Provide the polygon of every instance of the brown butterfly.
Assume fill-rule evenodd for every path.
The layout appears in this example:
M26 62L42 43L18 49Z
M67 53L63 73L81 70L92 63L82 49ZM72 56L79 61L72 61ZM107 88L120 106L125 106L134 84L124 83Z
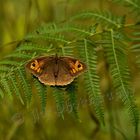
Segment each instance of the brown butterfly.
M38 78L40 82L45 84L46 85L59 86L63 86L69 84L80 74L86 70L86 65L82 62L77 59L70 57L58 57L57 55L55 56L44 56L35 58L29 61L26 65L27 70L35 76L38 77Z

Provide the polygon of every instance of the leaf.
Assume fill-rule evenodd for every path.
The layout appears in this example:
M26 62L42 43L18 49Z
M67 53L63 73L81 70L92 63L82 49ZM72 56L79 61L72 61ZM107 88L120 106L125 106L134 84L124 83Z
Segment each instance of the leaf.
M9 78L11 82L12 86L13 87L16 94L19 98L22 104L24 105L24 102L22 98L18 87L19 87L19 84L17 82L17 78L16 80L15 74L12 74Z
M13 95L11 94L13 94L11 90L10 83L9 85L9 80L5 78L2 78L0 81L1 86L5 89L4 90L8 95L11 100L13 99Z
M108 62L110 66L110 70L112 78L114 89L115 87L116 93L119 97L120 97L126 108L127 108L131 118L132 122L135 127L135 131L137 131L139 122L139 112L137 107L135 103L135 99L133 94L132 88L130 84L131 78L130 72L128 66L126 53L125 52L127 48L126 47L128 46L126 46L122 49L121 41L120 44L116 41L114 37L114 32L112 28L110 32L111 33L105 33L103 37L103 39L110 40L110 43L112 44L105 45L104 43L103 48L104 46L105 50L107 57Z
M68 99L68 104L65 105L69 107L69 111L73 113L75 118L79 120L78 109L77 99L77 95L76 90L77 92L77 86L75 84L77 83L74 82L69 85L68 86L66 90L68 93L69 98Z
M99 83L99 77L96 72L97 62L97 58L96 53L94 49L94 47L91 43L91 42L85 39L84 40L84 44L78 46L80 50L79 50L81 58L83 58L83 60L87 65L87 71L85 75L85 86L86 86L85 88L88 93L91 106L92 105L94 105L95 111L99 120L104 124L104 113L103 109L104 111L103 104L103 98L101 94Z
M64 108L64 95L62 90L57 87L54 87L53 90L53 95L56 103L57 109L57 111L62 118L64 119L64 114L63 116Z
M83 12L80 12L80 13L76 15L71 18L70 17L70 21L72 21L78 19L83 19L81 18L85 19L89 18L87 19L94 19L97 21L95 22L100 22L102 24L103 22L103 26L107 26L109 29L111 25L111 27L119 28L123 25L124 19L124 17L118 17L114 15L111 14L113 13L107 12L103 12L93 11L95 12L91 11L87 11Z
M31 86L29 82L30 81L26 79L28 78L26 78L24 69L22 68L23 69L18 69L17 72L17 76L18 74L19 81L21 84L21 86L25 95L25 97L27 106L28 108L31 101L32 95L32 90Z
M36 78L34 78L34 82L36 86L37 91L38 89L38 94L40 98L42 111L44 113L46 109L47 99L47 95L46 90L47 92L46 88L47 90L46 86L39 82L40 81Z
M134 14L139 15L140 11L140 4L139 0L112 0L115 2L119 4L123 4L124 6L129 7L129 9L133 12L131 13L136 13Z

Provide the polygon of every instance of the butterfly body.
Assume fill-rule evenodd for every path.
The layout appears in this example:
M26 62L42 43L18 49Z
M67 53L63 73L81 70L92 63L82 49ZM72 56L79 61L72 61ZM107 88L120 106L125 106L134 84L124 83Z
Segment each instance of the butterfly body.
M82 62L77 59L71 57L67 57L49 56L41 56L43 57L38 57L33 59L29 61L26 65L27 70L35 76L38 77L38 78L40 82L45 84L46 85L59 86L63 86L71 83L74 79L76 77L84 71L86 70L86 65Z

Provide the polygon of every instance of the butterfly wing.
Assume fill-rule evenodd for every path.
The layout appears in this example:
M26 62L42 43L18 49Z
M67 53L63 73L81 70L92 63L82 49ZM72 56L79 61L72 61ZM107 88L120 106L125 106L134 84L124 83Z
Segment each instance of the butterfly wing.
M40 82L46 85L55 85L56 82L54 74L54 61L52 60L48 62L45 66L44 70L40 76L38 78Z
M86 65L78 60L70 57L53 57L55 56L49 57L45 57L45 56L43 57L39 57L32 60L27 63L26 67L30 73L31 73L38 78L40 82L45 84L46 85L53 85L53 86L57 85L61 86L66 85L72 82L74 79L76 77L84 71L85 71L86 67Z
M60 57L59 61L58 62L59 68L58 75L56 81L56 85L62 85L60 86L66 85L72 82L76 76L77 77L80 74L86 70L86 65L78 60L70 57Z
M26 69L35 76L38 77L38 78L40 82L45 84L46 85L55 85L55 79L53 73L53 67L54 61L54 57L44 57L46 56L43 57L35 58L30 61L26 64ZM35 66L33 67L32 65L34 64Z
M58 71L59 69L56 79L56 85L58 86L62 86L67 85L73 81L74 79L75 78L71 75L70 70L70 68L68 64L61 60L59 60L58 63Z
M69 68L69 72L70 72L72 76L76 77L83 72L86 71L87 68L85 64L79 60L74 58L68 57L61 57L61 58L65 63L66 64L67 64Z

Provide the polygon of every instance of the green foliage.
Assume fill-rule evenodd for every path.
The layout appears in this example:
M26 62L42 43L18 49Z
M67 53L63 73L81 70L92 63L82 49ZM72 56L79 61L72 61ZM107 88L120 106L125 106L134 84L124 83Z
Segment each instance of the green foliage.
M8 80L10 79L4 78L3 79L2 78L0 82L1 84L1 88L7 93L10 98L11 100L12 98L12 91L11 90L9 82L8 84L9 81ZM1 89L1 91L2 91L2 90Z
M32 97L34 90L33 88L35 84L37 90L39 94L42 111L45 112L47 100L47 91L45 86L40 83L37 79L29 79L27 74L25 72L25 68L24 66L30 59L43 54L48 55L55 55L55 54L67 56L73 56L82 60L87 64L87 70L84 76L85 78L82 83L86 94L88 95L90 103L93 107L100 122L104 123L104 102L101 90L100 83L100 77L97 72L98 58L97 53L97 49L99 45L103 48L107 63L109 64L109 70L112 81L113 89L111 86L112 91L121 99L128 112L137 133L139 122L139 114L137 106L135 102L134 91L131 84L132 75L129 66L128 57L128 53L137 52L137 61L140 65L140 46L139 42L140 38L140 30L135 30L133 37L128 37L128 34L124 30L126 27L131 29L137 26L139 28L140 26L135 24L128 26L125 24L125 20L124 16L120 17L115 15L110 12L104 12L90 11L88 12L82 12L74 16L67 21L63 23L59 24L52 23L47 25L45 24L26 36L23 43L17 47L15 51L3 58L0 62L0 93L2 97L6 92L11 99L15 93L23 105L25 101L27 106L29 106L32 100ZM56 103L57 110L60 116L64 118L65 101L65 97L64 93L67 93L69 96L69 102L72 108L72 111L78 119L77 94L77 89L74 83L73 85L68 85L67 89L63 89L59 87L52 87L53 93L52 93ZM138 1L127 1L125 2L132 6L132 10L135 10L138 14L139 5ZM83 19L93 19L89 26L81 23L82 25L77 24L76 22ZM135 43L132 46L132 52L129 48L130 39ZM102 28L99 30L97 25L101 25ZM31 81L35 81L32 85Z
M18 75L20 85L22 89L22 90L24 93L27 106L29 106L29 105L31 101L32 93L32 89L30 84L26 77L24 68L21 67L19 70L19 67L16 71L17 74L18 72L17 76Z
M53 95L55 99L57 110L60 116L64 119L64 114L63 116L64 110L64 94L61 89L54 87L54 90Z
M68 92L69 100L68 99L68 104L66 104L68 109L70 109L68 111L73 113L75 117L75 118L79 119L78 111L77 96L77 92L76 94L77 88L77 86L75 82L74 84L72 84L68 86L66 91Z
M111 0L113 1L119 3L117 4L122 4L127 7L129 7L129 8L133 13L133 11L138 15L140 12L140 1L138 0Z
M102 123L104 123L104 119L103 102L103 98L101 94L99 83L99 75L98 77L96 69L97 67L97 56L94 44L89 40L84 39L79 45L78 43L80 55L83 60L87 65L87 71L85 75L85 83L86 89L89 95L90 104L92 105L94 104L95 111L99 119Z
M95 12L91 11L92 12L87 11L85 12L80 13L75 16L73 16L70 20L70 21L78 19L93 19L97 21L95 22L100 22L103 26L107 26L109 28L113 27L118 28L120 28L121 27L124 20L124 19L123 15L122 17L120 16L116 16L109 12L101 12L93 11Z
M24 102L22 98L18 87L19 87L18 80L17 82L16 76L18 75L13 74L9 77L9 81L10 80L12 85L11 86L13 87L14 91L14 92L19 98L22 104L24 105ZM11 89L12 89L13 88L11 88Z
M47 93L46 86L42 84L35 78L34 79L35 84L37 91L38 91L41 103L41 107L43 112L44 113L46 109L46 107L47 101L46 103L47 99Z
M132 27L133 31L131 35L132 36L131 40L132 42L132 46L131 47L132 51L135 55L136 62L140 68L140 27L139 29L140 24L138 23L136 26Z
M128 47L126 43L126 46L123 42L119 42L118 39L115 39L114 32L112 28L109 32L103 34L103 39L106 39L104 40L110 43L102 45L105 48L107 60L110 66L110 71L112 78L114 88L116 91L116 92L121 99L123 103L124 103L128 110L131 116L132 121L133 123L136 127L136 131L138 130L137 125L139 122L139 114L138 109L135 104L135 99L133 93L134 95L130 82L131 82L131 78L130 71L128 67L127 56L127 52L126 54Z

